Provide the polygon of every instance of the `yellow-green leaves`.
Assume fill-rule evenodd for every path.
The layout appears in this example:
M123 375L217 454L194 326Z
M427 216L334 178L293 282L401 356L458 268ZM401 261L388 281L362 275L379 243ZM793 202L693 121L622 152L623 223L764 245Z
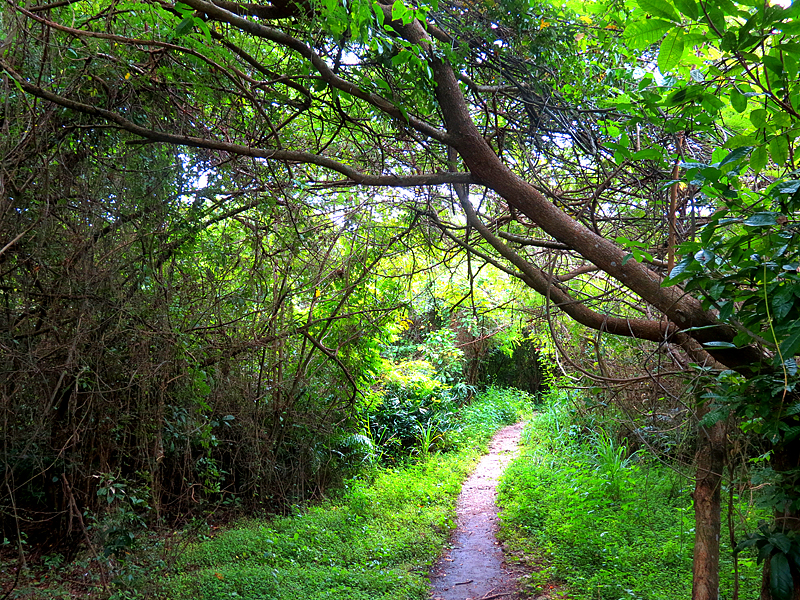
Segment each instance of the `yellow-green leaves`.
M670 4L661 0L635 0L639 7L648 17L633 21L626 27L624 35L630 45L635 48L643 48L661 41L657 61L660 72L665 73L675 68L682 59L686 45L685 32L680 23L682 18ZM684 9L692 10L685 5Z
M747 97L734 87L732 87L730 93L731 106L733 107L736 112L741 113L745 111L747 107Z
M683 14L693 20L697 20L700 14L696 0L674 0L675 7Z
M659 19L653 18L638 21L634 21L627 26L624 33L624 37L628 40L629 45L634 48L642 48L655 43L660 40L662 36L675 26L673 23Z
M674 68L680 61L683 55L685 47L684 40L684 34L682 29L676 28L669 32L662 42L659 51L657 62L659 69L663 74Z
M673 21L679 21L679 18L672 6L662 0L637 0L637 3L641 9L652 16Z
M750 160L750 165L753 170L756 174L761 172L766 165L768 160L767 149L763 146L759 146L754 149L751 155Z
M774 163L780 167L784 165L788 157L788 140L786 136L782 135L778 135L771 140L769 146L769 153Z

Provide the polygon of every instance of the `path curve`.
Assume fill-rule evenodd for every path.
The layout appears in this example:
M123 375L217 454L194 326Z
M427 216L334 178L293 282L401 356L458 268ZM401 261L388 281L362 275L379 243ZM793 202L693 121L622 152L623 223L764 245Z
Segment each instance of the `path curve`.
M430 575L433 600L464 600L515 599L517 574L506 565L501 546L496 538L499 525L498 510L495 501L498 480L508 464L514 458L524 424L518 423L502 429L493 437L488 453L479 461L473 473L464 484L457 505L457 526L451 538L451 546L432 568Z

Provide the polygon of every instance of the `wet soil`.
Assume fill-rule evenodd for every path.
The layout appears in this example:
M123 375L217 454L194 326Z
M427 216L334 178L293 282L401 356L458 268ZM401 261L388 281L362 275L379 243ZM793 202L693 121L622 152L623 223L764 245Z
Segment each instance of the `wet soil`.
M430 576L433 600L472 600L517 599L516 582L521 574L519 567L508 564L505 559L502 548L496 537L499 525L498 510L495 500L498 479L515 454L523 427L522 422L503 429L493 437L489 453L480 460L473 473L464 484L457 505L457 526L451 538L450 547L433 567Z

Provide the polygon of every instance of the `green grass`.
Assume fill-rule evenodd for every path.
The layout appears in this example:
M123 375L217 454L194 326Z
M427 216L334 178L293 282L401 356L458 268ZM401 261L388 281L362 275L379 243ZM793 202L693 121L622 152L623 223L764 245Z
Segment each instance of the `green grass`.
M530 397L518 392L490 389L462 412L459 427L448 434L460 450L443 454L421 455L418 461L349 481L336 498L296 516L248 521L191 545L177 562L174 574L165 581L158 595L166 599L216 600L231 598L275 600L412 600L428 598L426 571L441 551L454 524L456 498L480 451L499 427L517 421L531 406Z
M508 469L501 483L499 497L502 510L502 533L512 547L523 552L537 566L527 585L534 596L557 588L575 600L672 600L691 597L691 578L694 525L690 496L691 484L689 480L643 454L629 455L624 445L616 442L601 428L587 434L586 429L570 426L568 414L551 409L530 422L523 437L527 445L522 454ZM760 573L752 557L740 556L740 598L757 598ZM723 548L721 598L729 598L732 585L732 561L730 548Z

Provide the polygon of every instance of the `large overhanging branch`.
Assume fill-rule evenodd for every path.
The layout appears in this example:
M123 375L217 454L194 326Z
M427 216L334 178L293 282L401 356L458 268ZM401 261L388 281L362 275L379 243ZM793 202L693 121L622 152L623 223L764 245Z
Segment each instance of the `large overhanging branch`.
M252 147L211 139L167 133L138 125L118 113L73 100L46 90L27 81L9 65L0 58L0 68L4 69L24 90L32 95L75 111L101 118L115 124L123 130L151 141L221 151L234 155L302 164L310 164L322 167L343 175L356 184L375 187L408 187L446 184L451 183L474 183L476 179L469 173L452 173L448 172L414 175L370 175L329 157L307 152L277 149Z
M719 322L711 311L704 310L700 302L677 286L662 287L659 274L636 261L626 260L627 251L575 220L529 183L510 170L497 155L476 125L454 70L434 47L428 28L416 20L406 25L393 21L392 26L397 33L426 51L433 76L438 104L444 118L445 128L441 129L422 119L409 114L382 96L365 90L338 75L328 63L308 45L287 33L248 19L204 0L185 0L187 4L212 19L226 23L242 32L273 43L295 53L309 63L325 83L371 105L403 126L456 149L470 173L440 173L401 177L365 174L350 166L325 156L300 151L252 147L199 137L172 134L139 126L118 113L94 107L59 95L32 84L0 60L0 67L4 68L26 92L74 110L102 118L131 133L152 141L205 148L251 157L317 165L337 172L358 184L374 186L403 186L477 182L487 186L558 242L569 247L647 302L666 314L675 328L687 331L700 342L732 341L736 333L734 328ZM758 348L749 346L730 350L713 350L713 355L728 366L758 363L763 358ZM391 14L390 2L380 5L387 16Z
M700 342L732 341L736 333L734 328L719 322L713 313L704 309L699 301L677 286L661 287L662 278L643 264L626 259L627 251L581 224L552 203L532 185L515 174L504 164L481 134L473 119L453 68L432 50L432 42L418 21L398 28L407 41L418 44L429 52L429 62L437 85L435 91L452 143L467 167L480 182L496 192L512 206L528 217L556 240L569 246L600 269L668 316L671 323L665 330L686 330ZM764 358L759 349L752 346L728 350L708 349L716 360L732 368L761 363ZM643 323L641 332L646 339L652 339L652 329Z
M467 197L463 196L460 200L468 221L497 252L516 267L520 273L520 279L577 322L592 329L622 336L653 341L659 343L669 343L679 346L696 362L702 365L723 368L723 364L717 360L689 335L680 331L674 324L664 320L659 321L613 317L596 312L570 296L568 292L542 270L527 261L507 246L481 222Z
M575 320L592 329L606 331L613 334L659 342L667 341L678 330L675 325L666 321L612 317L595 312L582 303L575 300L555 279L550 277L543 271L526 260L506 245L485 226L478 217L468 198L458 198L465 213L468 222L498 253L524 275L523 281L538 293L552 301L554 305Z

